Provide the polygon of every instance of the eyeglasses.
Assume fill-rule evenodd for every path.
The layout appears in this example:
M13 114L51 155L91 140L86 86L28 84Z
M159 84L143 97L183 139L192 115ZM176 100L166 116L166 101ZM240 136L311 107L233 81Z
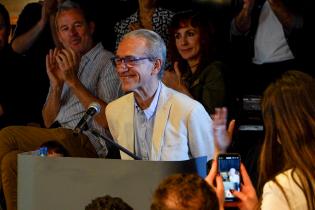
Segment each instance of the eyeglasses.
M116 67L118 67L122 65L123 62L127 67L133 67L139 64L140 62L141 61L147 59L151 61L152 61L155 59L151 57L139 57L131 56L127 56L125 57L112 57L111 60Z

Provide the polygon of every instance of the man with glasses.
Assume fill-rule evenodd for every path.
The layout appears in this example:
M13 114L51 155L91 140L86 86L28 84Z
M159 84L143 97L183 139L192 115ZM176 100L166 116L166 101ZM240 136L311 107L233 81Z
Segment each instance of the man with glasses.
M140 29L128 33L124 36L118 47L116 55L112 60L114 63L122 85L122 89L128 94L108 104L106 108L106 115L109 128L114 139L121 145L145 160L184 160L200 156L207 156L207 159L211 159L214 153L214 148L212 128L212 121L202 105L198 102L187 96L167 87L161 82L166 58L166 48L163 40L158 34L152 31L144 29ZM130 157L121 152L122 159L130 159Z

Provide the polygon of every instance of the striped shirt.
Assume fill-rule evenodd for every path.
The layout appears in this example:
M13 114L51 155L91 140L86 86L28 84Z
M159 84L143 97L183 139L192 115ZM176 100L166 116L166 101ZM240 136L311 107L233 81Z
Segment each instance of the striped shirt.
M80 81L91 94L108 103L122 95L119 79L114 67L110 59L113 55L112 53L104 49L101 43L99 43L94 47L81 58L79 69L77 75ZM76 126L85 113L86 110L78 99L66 84L64 84L61 96L61 106L58 114L55 120L59 122L62 127L72 129ZM84 131L84 134L86 134L95 148L99 156L104 156L107 152L106 147L104 142L97 138L89 131ZM98 130L102 135L106 135L105 130L94 121L92 120L88 125L90 129Z

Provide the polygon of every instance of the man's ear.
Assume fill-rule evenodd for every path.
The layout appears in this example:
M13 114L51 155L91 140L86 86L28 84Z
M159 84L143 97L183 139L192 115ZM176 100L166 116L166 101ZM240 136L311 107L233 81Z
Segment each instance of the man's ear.
M92 34L93 35L95 31L95 22L91 21L88 23L89 31L90 29L90 34Z
M154 67L151 74L153 75L157 75L161 70L162 64L162 60L160 59L155 59L154 64L153 62Z

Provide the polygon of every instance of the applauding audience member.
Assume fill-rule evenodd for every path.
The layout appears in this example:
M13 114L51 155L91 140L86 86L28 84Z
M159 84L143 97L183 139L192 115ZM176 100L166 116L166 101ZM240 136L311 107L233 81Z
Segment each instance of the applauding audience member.
M223 69L225 68L222 62L215 60L214 53L215 53L214 28L210 21L199 12L191 11L185 11L176 14L173 18L170 28L170 53L169 51L170 62L174 64L169 71L166 71L163 80L166 85L187 95L200 102L205 108L209 114L214 114L215 107L221 107L225 105L225 82L223 76Z
M86 110L92 102L96 102L100 104L102 114L96 115L94 119L87 125L92 129L98 129L104 136L107 124L104 112L107 103L119 97L120 92L119 80L110 59L114 55L110 52L105 50L100 43L95 43L92 37L95 27L94 22L87 16L82 7L70 0L66 0L59 7L56 16L56 26L59 40L63 43L64 49L56 48L50 51L46 58L47 73L50 80L50 87L46 102L42 110L44 123L47 128L40 128L29 126L12 126L4 128L0 132L0 154L2 186L4 191L7 207L8 210L12 210L16 209L16 188L16 170L17 166L16 155L19 152L31 151L39 148L41 144L49 140L54 139L63 145L68 151L70 156L79 157L105 157L107 154L106 144L93 135L90 130L74 135L73 130L83 116Z

